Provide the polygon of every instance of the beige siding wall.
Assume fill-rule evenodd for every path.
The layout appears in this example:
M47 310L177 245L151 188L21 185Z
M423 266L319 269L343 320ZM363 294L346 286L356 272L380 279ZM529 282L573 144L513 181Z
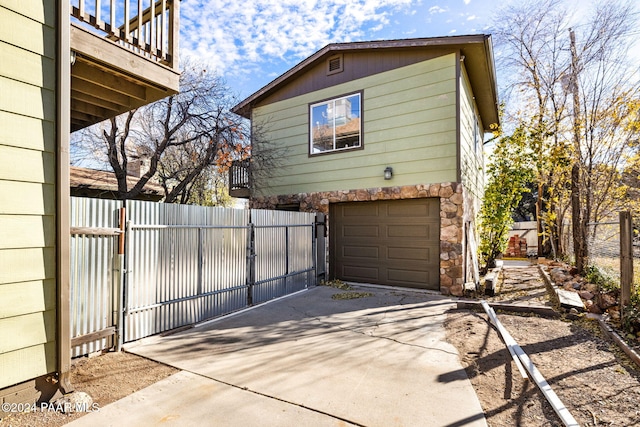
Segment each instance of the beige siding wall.
M56 323L55 212L55 113L55 48L55 2L34 0L1 0L0 5L0 146L0 389L55 371L56 367L55 328Z
M457 181L456 121L456 56L451 54L349 82L254 109L253 123L268 129L267 138L284 149L281 165L273 170L269 187L258 190L261 195L270 195L435 183ZM309 157L308 104L357 91L363 91L363 115L364 149ZM383 180L383 171L387 165L393 167L394 175L391 181Z
M483 193L484 179L483 139L484 141L483 125L479 116L467 74L463 65L460 80L460 151L461 157L460 161L461 177L465 190L474 200L474 212L478 212Z
M477 244L478 240L476 226L476 217L480 209L483 195L484 177L483 143L484 139L483 126L464 65L461 66L460 83L460 170L461 178L464 188L464 198L463 231L464 235L463 244L463 282L469 282L478 283L479 277L477 255Z

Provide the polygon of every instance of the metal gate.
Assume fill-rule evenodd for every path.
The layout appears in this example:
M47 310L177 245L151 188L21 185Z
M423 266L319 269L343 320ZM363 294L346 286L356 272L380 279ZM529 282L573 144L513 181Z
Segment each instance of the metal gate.
M115 337L118 314L118 303L121 275L121 257L118 253L120 211L121 201L71 197L70 275L70 303L72 357L95 352L103 349L112 347L116 344Z
M318 276L324 269L318 269L318 254L324 255L324 248L317 249L318 242L324 245L323 232L313 213L215 208L136 201L127 201L125 238L120 237L122 224L117 221L120 201L79 199L72 201L72 210L88 204L100 208L91 210L83 209L72 215L72 242L79 239L80 223L88 223L84 232L91 233L99 249L88 251L86 245L72 244L72 294L74 357L209 319L316 285ZM100 302L99 312L92 309L94 302ZM122 243L123 255L118 255L118 242ZM91 274L79 274L89 270Z

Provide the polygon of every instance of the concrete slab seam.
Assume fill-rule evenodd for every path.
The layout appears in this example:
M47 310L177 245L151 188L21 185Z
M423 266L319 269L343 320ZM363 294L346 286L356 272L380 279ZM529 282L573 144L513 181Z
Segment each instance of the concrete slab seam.
M194 375L214 381L237 389L270 399L276 400L289 405L295 406L320 414L360 427L368 427L364 425L352 420L314 408L306 406L305 405L293 402L287 400L251 389L245 386L240 386L215 378L207 376L197 372L186 369L180 369L183 371L188 372Z
M317 316L314 316L301 310L300 311L297 307L289 306L294 310L302 314L307 317L317 321L326 327L330 328L334 327L338 329L343 331L350 332L362 335L367 337L379 339L383 339L391 341L401 345L407 345L405 346L420 348L426 350L432 350L441 352L452 355L458 356L458 352L453 352L438 348L422 346L422 345L406 343L390 337L380 335L368 334L364 332L349 328L344 327L339 325L335 325L325 322ZM373 326L376 328L380 325L377 323ZM385 316L390 310L385 310Z

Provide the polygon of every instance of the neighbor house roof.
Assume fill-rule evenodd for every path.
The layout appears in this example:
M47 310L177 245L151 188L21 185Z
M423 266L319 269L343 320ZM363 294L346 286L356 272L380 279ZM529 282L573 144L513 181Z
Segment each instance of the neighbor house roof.
M481 34L473 35L374 41L329 44L301 62L238 104L231 111L249 119L253 107L290 83L309 69L323 62L328 58L339 53L373 51L391 51L401 49L437 50L458 51L464 58L464 62L485 129L489 130L490 125L499 123L497 86L492 44L490 35Z
M72 196L91 197L114 199L118 189L117 181L113 172L72 166L70 169L70 187ZM164 191L162 186L152 182L148 182L143 188L141 193L137 199L142 200L158 201L164 197ZM127 182L129 188L133 187L138 181L139 177L127 176Z

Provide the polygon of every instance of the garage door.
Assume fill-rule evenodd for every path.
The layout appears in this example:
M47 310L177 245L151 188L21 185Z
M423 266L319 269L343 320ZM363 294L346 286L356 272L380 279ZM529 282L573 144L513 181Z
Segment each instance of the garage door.
M440 210L438 198L344 203L330 205L330 221L331 269L332 277L347 281L439 290L439 248Z

